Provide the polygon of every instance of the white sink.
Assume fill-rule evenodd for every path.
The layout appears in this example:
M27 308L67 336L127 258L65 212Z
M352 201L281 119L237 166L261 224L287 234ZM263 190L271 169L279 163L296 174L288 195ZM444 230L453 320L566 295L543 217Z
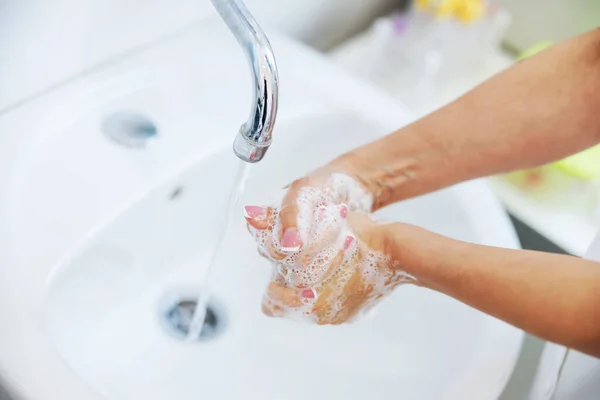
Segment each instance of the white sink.
M218 260L211 284L223 329L219 336L202 343L183 342L166 333L159 318L171 295L197 290L215 242L227 198L238 163L231 149L232 140L246 114L251 88L245 61L226 28L217 22L196 29L121 62L91 73L0 118L0 285L0 380L18 400L172 399L396 399L497 399L512 372L524 333L446 297L424 289L403 286L370 315L353 324L335 327L313 326L262 316L259 303L269 275L268 265L258 257L239 213L227 235L227 250ZM273 37L282 82L280 110L274 143L264 161L251 167L248 188L241 202L256 204L289 181L349 149L372 140L411 121L408 112L372 88L349 77L308 50L282 38ZM503 210L482 181L474 181L384 209L387 218L414 223L455 238L497 246L517 247L517 239ZM122 109L140 112L156 122L161 136L150 149L128 149L111 142L100 132L104 117Z

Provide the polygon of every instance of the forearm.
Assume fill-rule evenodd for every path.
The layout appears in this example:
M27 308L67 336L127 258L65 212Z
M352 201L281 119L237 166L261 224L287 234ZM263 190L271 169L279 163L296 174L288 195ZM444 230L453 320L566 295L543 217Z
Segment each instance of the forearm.
M577 152L600 141L600 89L600 30L595 30L560 44L512 67L477 87L454 102L410 125L380 140L358 149L349 155L363 163L370 189L377 194L377 208L393 202L425 193L466 180L544 164Z
M519 250L513 250L489 247L456 241L412 226L408 232L406 225L392 224L388 236L394 238L392 256L400 262L404 270L416 276L421 285L448 295L477 309L494 316L544 339L565 345L596 356L600 356L600 264L574 257Z

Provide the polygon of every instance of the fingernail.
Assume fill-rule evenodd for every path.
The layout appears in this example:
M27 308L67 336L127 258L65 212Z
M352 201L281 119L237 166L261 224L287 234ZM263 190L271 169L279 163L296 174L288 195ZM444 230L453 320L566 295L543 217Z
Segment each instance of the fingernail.
M260 219L264 218L265 214L265 208L258 206L245 206L243 211L246 218L255 219Z
M289 252L294 252L299 250L301 245L301 239L297 228L287 228L283 233L281 243L281 247L282 251Z
M348 215L349 211L348 207L344 204L342 204L340 210L340 215L342 218L346 218Z
M312 289L307 289L302 291L301 296L308 299L314 299L316 296L316 294L314 290Z
M350 247L354 240L354 237L350 236L347 236L344 243L343 248L345 250L346 250Z

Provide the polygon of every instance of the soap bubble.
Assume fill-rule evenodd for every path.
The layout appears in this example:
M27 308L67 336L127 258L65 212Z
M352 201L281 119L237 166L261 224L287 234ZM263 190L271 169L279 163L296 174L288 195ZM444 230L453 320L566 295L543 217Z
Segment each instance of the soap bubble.
M315 299L302 299L300 307L289 307L266 296L265 306L277 311L278 315L312 322L335 321L344 322L361 314L354 311L358 302L362 311L373 307L399 284L415 278L399 270L387 255L369 248L351 231L346 218L348 211L369 213L373 203L372 196L364 191L358 182L345 174L332 174L323 185L301 187L297 195L297 228L303 244L300 250L289 254L282 251L279 241L280 223L279 217L280 207L273 207L268 229L262 230L250 229L257 243L259 252L271 260L273 267L273 280L287 287L297 289L312 288L316 293ZM344 245L348 237L355 238L345 250Z

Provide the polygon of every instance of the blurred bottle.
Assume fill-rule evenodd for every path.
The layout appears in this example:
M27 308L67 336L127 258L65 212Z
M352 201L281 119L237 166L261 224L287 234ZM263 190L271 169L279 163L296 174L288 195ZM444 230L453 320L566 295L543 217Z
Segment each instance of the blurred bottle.
M398 13L376 21L371 31L369 47L370 53L364 59L361 72L371 80L392 93L404 103L412 108L418 113L420 108L426 107L441 81L451 79L455 76L474 73L481 68L487 56L499 48L502 35L510 23L510 17L507 11L483 0L447 0L437 1L417 0L407 12L402 14Z

